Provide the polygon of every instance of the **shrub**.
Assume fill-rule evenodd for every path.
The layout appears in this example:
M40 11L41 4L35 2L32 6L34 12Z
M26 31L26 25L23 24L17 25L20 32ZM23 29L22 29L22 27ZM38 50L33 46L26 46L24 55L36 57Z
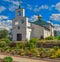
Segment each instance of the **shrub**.
M58 51L54 51L56 52L49 57L53 59L56 58L60 58L60 49L56 50Z
M3 61L6 62L13 62L13 61L12 57L5 57Z
M30 56L32 56L32 52L29 50L25 50L25 55L32 57Z
M10 44L11 41L7 38L4 38L0 39L1 43L3 40L7 45Z
M58 36L57 39L60 40L60 36Z
M53 40L54 39L53 36L48 36L50 37L46 37L45 40Z
M11 49L9 46L5 46L4 49L7 53L9 53Z
M54 55L50 56L51 59L55 59L56 57L56 55Z
M11 41L7 38L4 39L6 43L10 43Z
M24 56L26 54L23 52L19 55Z
M43 58L47 56L47 52L45 48L42 47L39 49L40 53L40 57Z
M60 49L58 49L55 54L57 58L60 58Z
M36 47L36 42L39 40L37 38L33 38L29 41L29 45L30 49L32 49Z
M0 42L0 47L5 47L6 45L7 44L3 41Z
M39 52L35 47L35 49L31 49L32 55L38 57L40 57Z
M54 55L56 51L54 50L56 49L51 48L50 51L50 56Z
M20 50L20 48L17 42L16 45L15 49L16 51Z
M24 49L20 49L18 54L22 56L26 55L25 54L25 50Z
M54 50L58 50L60 48L58 46L54 46L53 48Z
M17 45L19 45L19 47L24 49L25 47L25 42L21 42Z
M8 36L8 31L6 30L0 30L0 39L5 38L9 37Z
M42 47L40 47L39 51L46 51L46 49Z

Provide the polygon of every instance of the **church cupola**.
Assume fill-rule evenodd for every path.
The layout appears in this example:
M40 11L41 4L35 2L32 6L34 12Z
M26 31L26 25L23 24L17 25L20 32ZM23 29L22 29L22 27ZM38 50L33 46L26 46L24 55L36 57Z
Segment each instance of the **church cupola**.
M42 18L42 16L40 15L38 15L38 20L41 20Z

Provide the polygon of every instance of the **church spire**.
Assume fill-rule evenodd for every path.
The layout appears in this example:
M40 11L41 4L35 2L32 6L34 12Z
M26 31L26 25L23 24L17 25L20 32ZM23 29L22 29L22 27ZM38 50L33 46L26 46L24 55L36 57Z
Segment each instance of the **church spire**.
M19 1L19 8L21 8L21 0L17 0Z

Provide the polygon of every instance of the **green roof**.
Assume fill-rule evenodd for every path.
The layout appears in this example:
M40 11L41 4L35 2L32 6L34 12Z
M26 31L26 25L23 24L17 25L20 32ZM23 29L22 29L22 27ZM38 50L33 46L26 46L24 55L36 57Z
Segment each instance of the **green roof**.
M50 30L49 27L49 23L46 22L41 20L39 20L31 23L41 26Z

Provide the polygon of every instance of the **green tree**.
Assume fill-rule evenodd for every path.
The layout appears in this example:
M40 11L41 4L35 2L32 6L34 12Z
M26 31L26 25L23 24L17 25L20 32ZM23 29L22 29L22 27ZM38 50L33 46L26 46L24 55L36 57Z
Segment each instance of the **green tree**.
M5 38L9 37L8 36L8 31L6 30L1 30L0 33L0 39Z

